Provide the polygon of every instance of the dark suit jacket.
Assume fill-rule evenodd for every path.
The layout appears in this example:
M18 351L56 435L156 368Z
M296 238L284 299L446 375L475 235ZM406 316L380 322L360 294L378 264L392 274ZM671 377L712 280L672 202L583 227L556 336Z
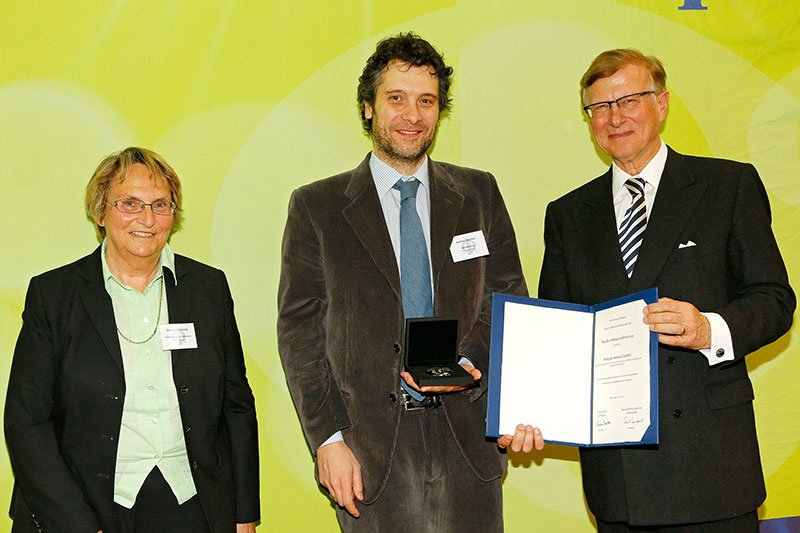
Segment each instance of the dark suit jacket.
M736 360L711 367L701 353L659 345L659 447L581 449L584 488L589 507L596 516L607 521L626 520L633 524L686 523L730 518L756 509L766 498L752 409L753 390L744 361L746 355L780 337L790 327L796 300L770 226L770 211L767 194L753 166L724 160L684 156L670 149L632 278L626 277L619 249L611 188L612 170L548 205L545 226L545 254L538 293L540 297L590 305L655 285L660 295L690 302L702 312L717 312L727 322L732 336ZM678 248L691 239L697 246Z
M367 159L354 170L301 187L292 194L284 236L279 294L278 342L287 381L312 453L336 431L343 430L346 441L361 464L367 504L377 499L386 483L396 443L401 409L399 388L404 322L398 267ZM460 353L470 358L485 375L487 371L491 291L526 294L513 228L494 178L488 173L430 160L431 246L434 286L435 315L460 317ZM469 465L480 479L488 481L502 476L506 459L485 436L485 377L478 388L442 397L450 427ZM454 263L448 249L454 235L483 230L490 256Z
M105 291L99 247L94 253L71 264L33 278L28 289L22 328L15 348L5 407L5 437L17 481L11 510L15 530L30 531L38 527L48 531L113 532L113 483L125 388L122 359L110 296ZM256 521L259 516L259 486L257 432L254 400L246 378L243 354L227 281L222 272L176 254L177 283L168 269L163 270L171 323L194 322L198 349L172 351L173 373L192 473L202 506L213 532L234 531L234 523Z

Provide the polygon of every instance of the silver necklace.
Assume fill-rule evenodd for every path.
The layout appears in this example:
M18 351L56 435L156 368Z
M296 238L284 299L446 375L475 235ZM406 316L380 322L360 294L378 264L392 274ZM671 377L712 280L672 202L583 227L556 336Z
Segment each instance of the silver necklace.
M163 275L160 281L159 299L158 308L158 312L155 327L152 333L145 339L141 341L136 341L131 339L123 334L117 326L117 331L120 336L126 341L132 344L138 344L136 345L144 344L151 340L155 335L158 330L158 328L160 321L164 290L163 289Z

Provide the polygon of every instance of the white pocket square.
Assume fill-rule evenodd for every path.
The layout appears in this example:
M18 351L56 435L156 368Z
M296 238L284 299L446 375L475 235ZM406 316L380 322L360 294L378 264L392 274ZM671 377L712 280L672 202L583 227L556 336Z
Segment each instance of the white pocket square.
M689 240L685 243L679 243L678 249L680 249L692 247L696 246L696 243L691 240Z

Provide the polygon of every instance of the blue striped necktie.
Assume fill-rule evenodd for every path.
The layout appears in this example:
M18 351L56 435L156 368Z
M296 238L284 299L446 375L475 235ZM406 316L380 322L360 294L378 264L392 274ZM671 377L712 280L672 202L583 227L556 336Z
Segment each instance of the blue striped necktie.
M420 182L416 178L412 178L407 181L398 180L393 187L400 191L401 198L400 211L400 272L401 290L405 318L428 317L433 316L432 292L430 266L426 242L416 205L416 195ZM412 389L401 379L401 387L416 400L422 400L424 395Z
M626 211L618 233L623 262L628 278L632 276L634 268L643 239L643 235L647 224L647 213L644 195L645 180L640 177L628 179L624 185L631 194L631 203Z

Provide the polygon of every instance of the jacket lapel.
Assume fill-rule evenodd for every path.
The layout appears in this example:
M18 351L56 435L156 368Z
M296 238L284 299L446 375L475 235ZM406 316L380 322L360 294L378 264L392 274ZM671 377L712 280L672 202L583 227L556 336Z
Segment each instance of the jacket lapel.
M193 279L179 255L175 255L175 271L174 275L167 267L162 267L163 276L169 314L169 323L173 324L194 323L197 316L203 313L203 308L210 304L200 305L196 300L196 296L200 293L199 288L194 287ZM187 350L171 350L173 380L178 386L186 383L186 377L189 373L184 365L191 364L197 364L197 357L180 357ZM200 335L196 324L195 324L195 336ZM198 339L198 349L202 345L202 341ZM199 352L190 350L194 355Z
M345 195L352 200L341 212L355 234L391 287L399 300L401 292L399 273L396 260L380 203L369 167L369 155L353 172L349 183L345 191Z
M454 188L455 179L442 166L429 159L430 196L431 212L430 228L432 273L435 290L439 285L439 276L449 252L450 246L458 224L464 201L464 196Z
M582 231L587 249L594 251L590 255L596 262L598 272L591 272L592 283L595 287L594 291L599 291L603 294L598 301L589 302L593 304L606 299L606 295L617 295L627 290L628 281L621 255L612 192L612 174L610 168L605 175L594 181L594 186L588 189L584 199L583 208L579 215L579 227Z
M667 258L679 244L680 235L701 198L707 185L696 181L681 155L669 149L666 165L660 181L654 204L631 280L630 292L634 292L654 286Z
M112 302L106 290L102 272L102 267L100 255L102 247L98 247L93 253L84 260L84 267L80 272L86 283L77 290L88 316L118 369L120 374L124 376L124 369L115 320Z
M163 276L169 314L169 323L186 323L192 321L193 297L195 293L191 286L191 277L186 275L186 268L181 268L184 266L176 254L175 261L175 275L166 267L162 267L162 274Z

